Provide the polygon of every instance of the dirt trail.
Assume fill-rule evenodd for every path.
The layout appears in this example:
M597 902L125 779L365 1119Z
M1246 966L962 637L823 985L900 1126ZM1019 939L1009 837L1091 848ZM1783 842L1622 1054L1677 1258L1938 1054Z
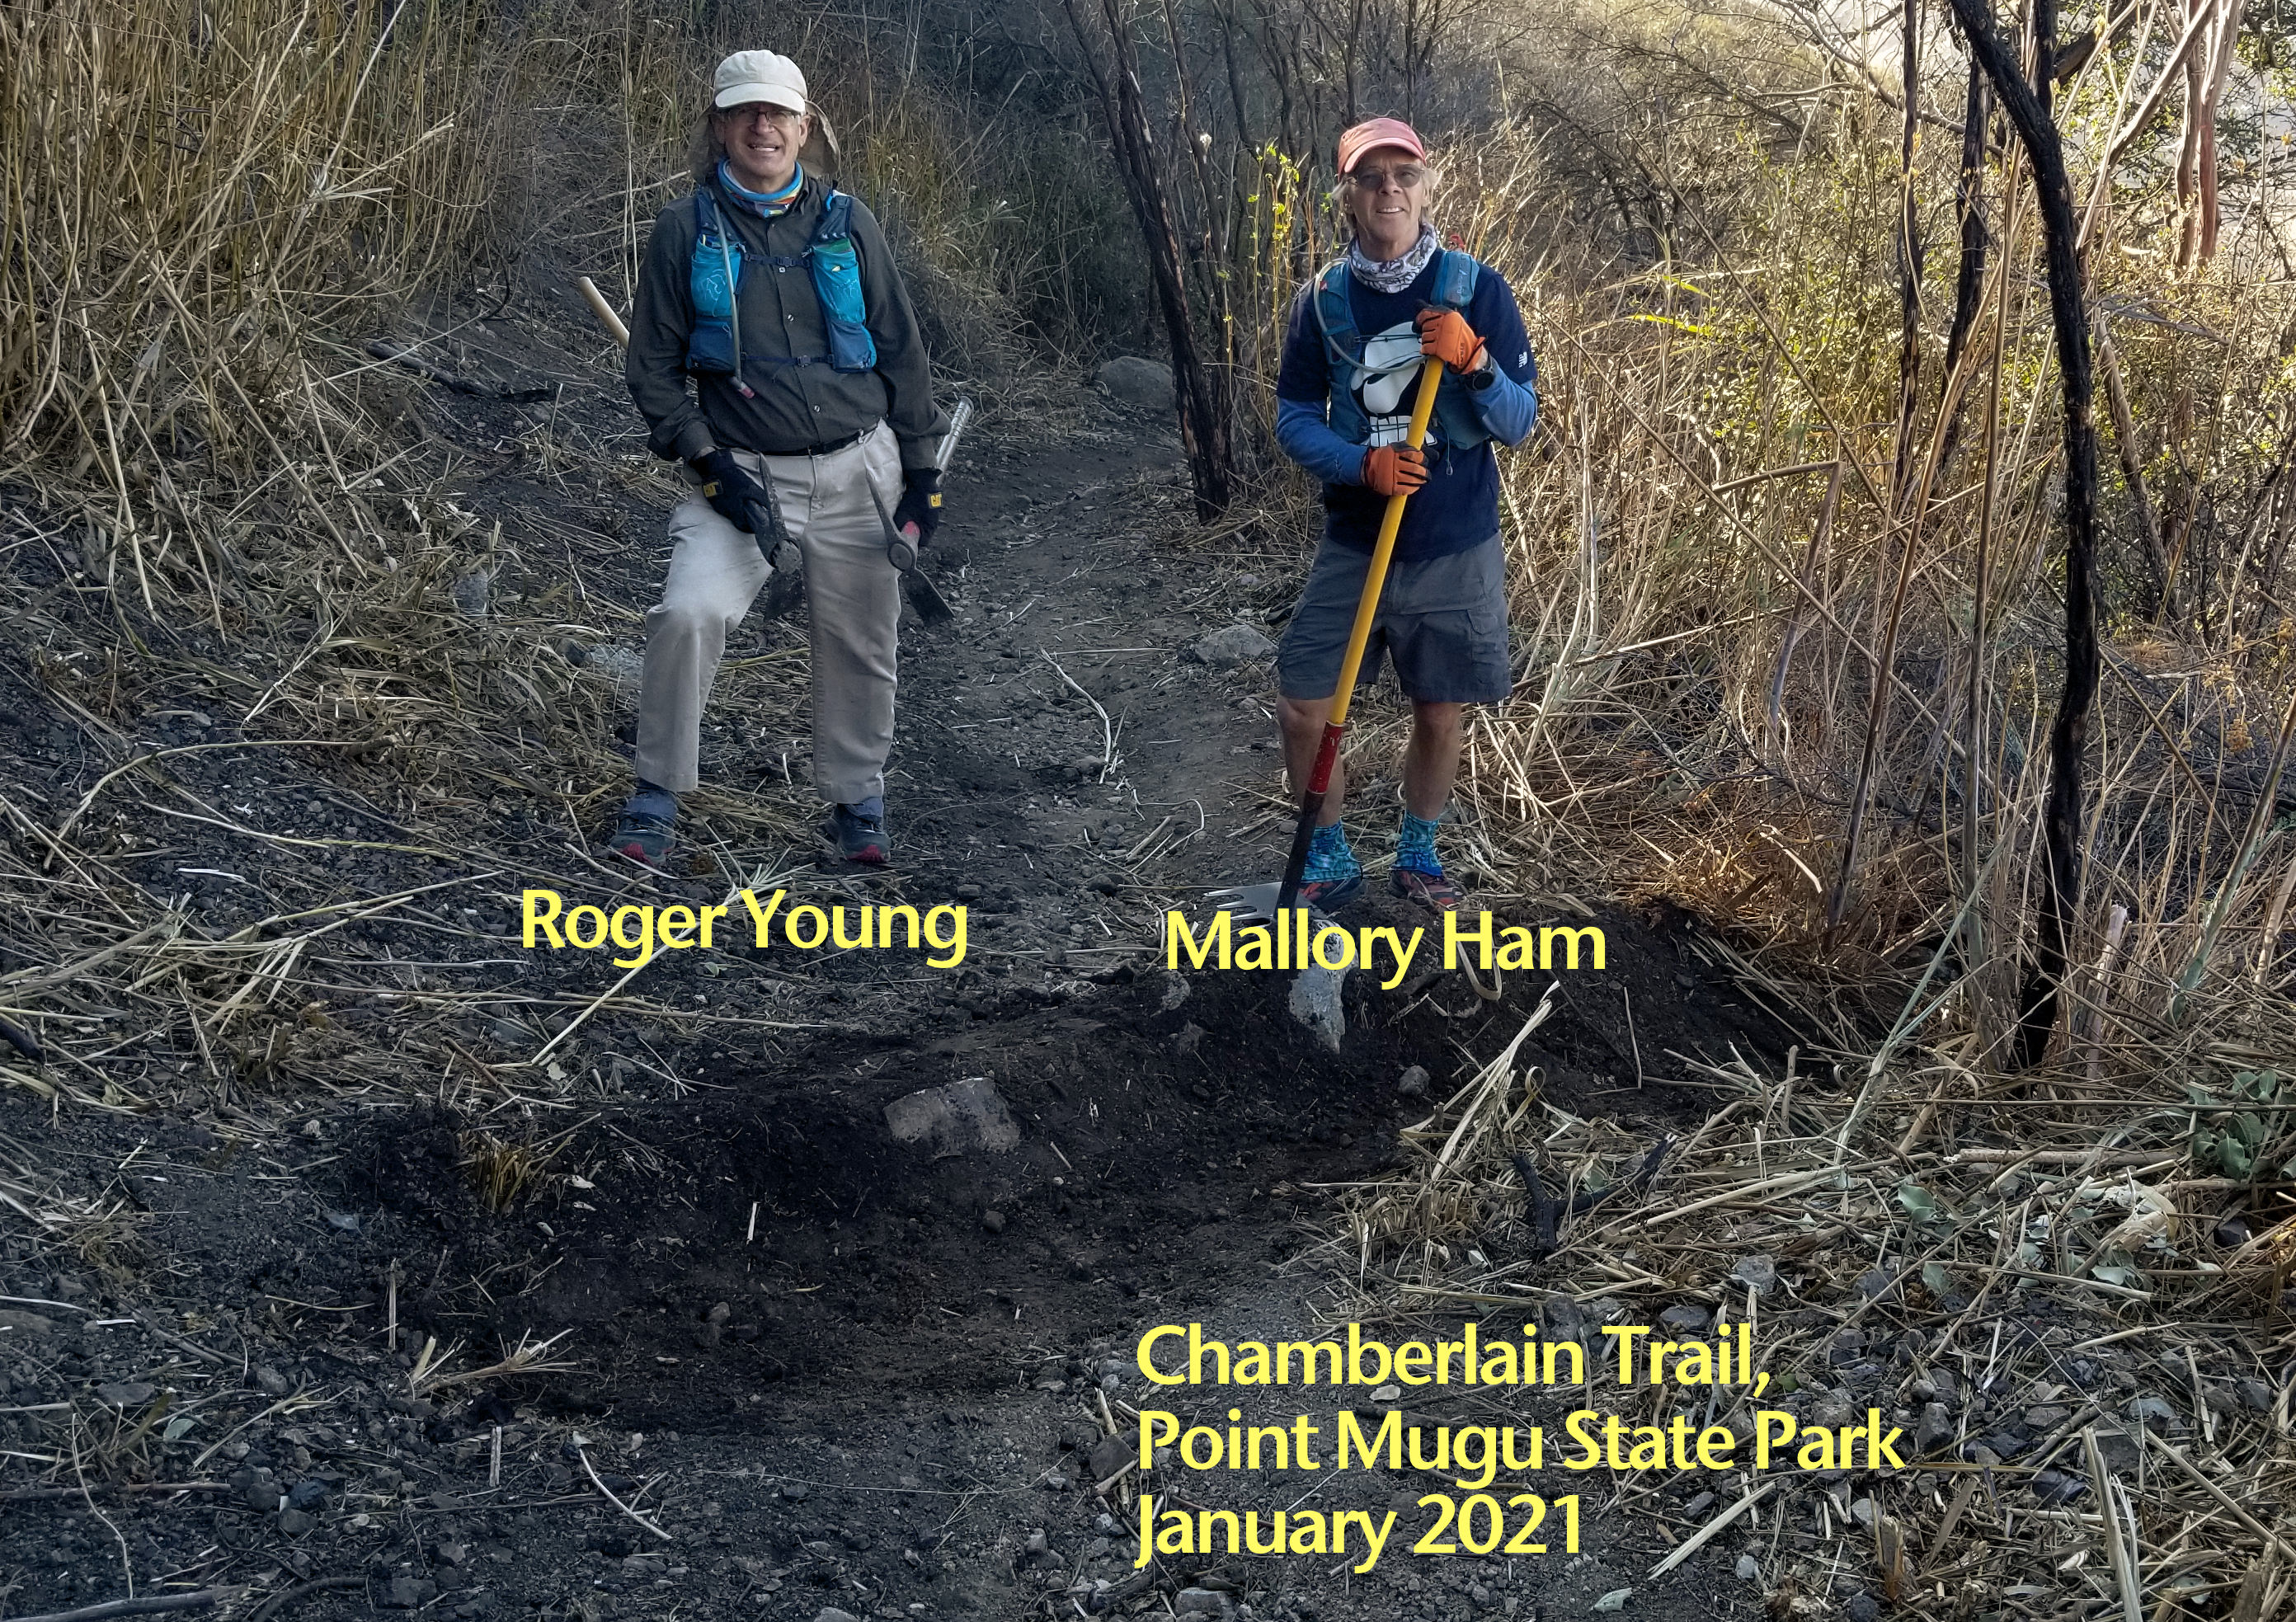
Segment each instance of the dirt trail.
M800 900L964 902L972 920L964 964L942 971L900 953L667 953L644 972L650 1017L607 1009L555 1050L562 1096L441 1079L426 1102L345 1077L332 1097L242 1095L153 1117L49 1116L20 1093L0 1094L0 1135L86 1199L123 1192L142 1212L116 1253L10 1243L0 1293L38 1303L0 1344L0 1442L97 1446L78 1427L125 1380L100 1457L119 1472L215 1486L119 1507L54 1494L13 1503L0 1531L0 1613L37 1612L119 1593L123 1554L139 1585L360 1577L365 1588L298 1597L296 1622L419 1604L436 1615L771 1617L1068 1615L1075 1581L1128 1576L1130 1542L1085 1482L1099 1397L1148 1402L1128 1350L1144 1326L1193 1319L1288 1338L1311 1333L1322 1264L1299 1261L1323 1184L1365 1177L1394 1154L1398 1072L1421 1062L1444 1084L1506 1041L1545 987L1513 982L1491 1004L1448 976L1383 995L1353 976L1336 1057L1286 1014L1283 976L1163 971L1154 920L1205 883L1272 874L1283 844L1264 664L1222 669L1185 657L1199 637L1289 600L1285 561L1185 548L1179 452L1166 425L1088 404L1049 438L1040 423L989 421L967 448L937 565L962 612L954 627L908 630L890 816L898 869L883 878L776 867ZM1692 1106L1662 1086L1628 1100L1638 1059L1788 1040L1638 920L1609 915L1611 970L1565 982L1561 1012L1527 1051L1555 1101L1599 1106L1656 1136ZM1327 1559L1176 1561L1267 1618L1523 1616L1628 1585L1639 1536L1603 1520L1588 1496L1587 1558L1390 1560L1367 1579ZM887 1135L883 1105L916 1089L971 1077L993 1081L1021 1126L1012 1152L929 1158ZM802 721L719 702L704 738L705 779L803 784ZM528 996L556 988L554 1031L619 971L570 954L492 971ZM658 509L570 515L630 536L627 567L588 588L641 609L655 582ZM420 1348L471 1371L504 1349L556 1337L537 1372L408 1390ZM455 1028L474 1068L533 1047L505 1009ZM451 966L518 958L502 912L465 938L422 941ZM1418 1516L1419 1485L1374 1474L1329 1501ZM624 899L717 899L723 882L611 876ZM578 1435L611 1487L640 1495L659 1538L588 1493ZM120 1436L154 1397L172 1389L196 1422ZM1279 1505L1294 1495L1281 1479L1208 1488L1216 1502ZM796 630L758 624L736 660L787 661ZM471 488L480 512L539 499L504 473ZM503 424L459 404L441 430L481 444ZM1718 1600L1637 1605L1640 1614L1726 1614ZM70 1439L37 1421L48 1402L75 1404ZM358 881L377 894L409 877L377 867Z

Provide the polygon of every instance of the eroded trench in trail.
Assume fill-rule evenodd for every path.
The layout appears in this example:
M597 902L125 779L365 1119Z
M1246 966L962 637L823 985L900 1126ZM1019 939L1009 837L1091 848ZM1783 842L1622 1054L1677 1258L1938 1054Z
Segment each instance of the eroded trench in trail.
M1550 987L1557 1006L1519 1055L1562 1108L1611 1114L1652 1140L1705 1112L1702 1095L1658 1082L1636 1089L1636 1058L1673 1070L1669 1050L1780 1061L1790 1035L1639 918L1609 913L1603 972L1505 977L1493 1002L1454 972L1382 990L1364 974L1346 979L1347 1032L1335 1056L1291 1012L1287 974L1131 967L955 1012L939 1028L878 1038L843 1034L767 1064L718 1047L686 1053L680 1095L598 1108L561 1133L513 1211L488 1210L486 1176L467 1153L472 1123L440 1109L392 1118L349 1159L344 1195L396 1217L389 1246L436 1262L402 1298L403 1318L443 1339L515 1341L573 1330L587 1369L545 1383L548 1404L644 1425L674 1414L687 1429L734 1427L768 1389L775 1407L889 1384L957 1395L1009 1388L1031 1363L1123 1323L1183 1319L1300 1252L1317 1207L1305 1189L1395 1175L1398 1126L1426 1114L1431 1098L1398 1093L1398 1077L1415 1064L1432 1073L1434 1097L1512 1037ZM896 1143L884 1106L919 1089L974 1077L994 1085L1020 1130L1015 1148L958 1153Z
M1793 1037L1709 964L1685 917L1604 909L1603 968L1505 976L1494 1002L1457 974L1349 977L1337 1053L1292 1016L1290 974L1167 965L1150 949L1159 913L1214 885L1271 877L1283 852L1263 658L1237 666L1189 657L1201 638L1282 623L1300 561L1280 547L1211 556L1186 532L1169 430L1080 407L1056 434L988 424L953 481L951 537L937 565L964 619L906 637L894 785L899 871L877 881L809 869L751 822L722 855L816 898L969 905L971 954L949 971L882 954L672 953L621 999L599 959L519 950L515 885L545 881L610 900L716 902L732 864L664 879L598 870L531 795L463 807L488 859L425 858L373 840L315 863L281 835L364 793L295 758L251 782L232 750L175 758L184 784L270 824L151 854L153 883L195 866L201 924L220 936L273 913L399 893L456 874L472 893L344 928L323 1018L282 1017L283 1059L152 1116L69 1115L54 1143L93 1178L135 1161L139 1258L106 1297L111 1319L155 1308L200 1344L238 1476L268 1465L325 1488L318 1530L291 1534L250 1499L164 1521L148 1570L365 1569L375 1585L433 1584L472 1616L500 1601L587 1622L691 1600L809 1621L820 1590L878 1614L1020 1615L1062 1578L1027 1543L1047 1526L1088 1576L1119 1561L1098 1495L1040 1490L1102 1440L1078 1385L1156 1323L1225 1318L1312 1335L1324 1264L1302 1256L1334 1219L1334 1188L1400 1175L1398 1135L1512 1040L1552 987L1553 1009L1516 1057L1549 1101L1653 1143L1708 1112L1673 1053L1777 1068ZM803 802L803 729L795 711L713 706L705 775ZM1011 1149L942 1154L896 1142L885 1107L918 1091L974 1079L996 1090L1017 1129ZM578 1481L578 1434L715 1552L676 1568ZM627 651L658 574L646 547L597 540L589 586L619 604L593 654ZM47 1400L74 1370L142 1377L156 1366L110 1331L15 1370L14 1401ZM540 525L586 521L565 491L496 473L470 496ZM800 628L759 622L741 653L752 675L800 657ZM1393 826L1374 749L1357 792L1367 856ZM658 534L660 513L625 491L595 518L619 537ZM1399 900L1373 896L1346 922L1441 932ZM547 561L496 578L504 594L545 590ZM30 1139L38 1110L9 1094L0 1126ZM521 1344L548 1348L530 1372L485 1372ZM299 1600L314 1618L366 1613L364 1598ZM65 1284L26 1270L4 1293L53 1298ZM55 1597L108 1593L92 1566ZM214 1442L204 1429L178 1442L184 1469ZM1560 1261L1531 1274L1541 1287L1577 1288ZM1560 922L1500 903L1500 924ZM176 1052L158 1074L196 1075L196 1054ZM59 766L53 800L86 791ZM447 422L486 444L502 425Z

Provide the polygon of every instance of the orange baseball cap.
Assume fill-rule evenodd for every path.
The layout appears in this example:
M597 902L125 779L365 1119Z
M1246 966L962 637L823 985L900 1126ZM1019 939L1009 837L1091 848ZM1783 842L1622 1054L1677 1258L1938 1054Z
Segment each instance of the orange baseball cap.
M1337 161L1339 173L1349 174L1364 153L1379 147L1394 146L1408 152L1414 158L1424 162L1427 155L1420 138L1409 125L1393 118L1378 118L1353 126L1342 133L1338 141Z

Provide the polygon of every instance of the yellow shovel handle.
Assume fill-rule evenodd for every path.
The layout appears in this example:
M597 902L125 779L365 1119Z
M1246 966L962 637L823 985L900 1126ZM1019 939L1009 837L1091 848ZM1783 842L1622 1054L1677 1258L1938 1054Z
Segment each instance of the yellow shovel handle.
M1389 568L1409 489L1398 489L1387 502L1338 679L1338 684L1327 725L1335 728L1344 725ZM1432 356L1423 363L1405 443L1413 449L1421 448L1434 409L1443 363Z

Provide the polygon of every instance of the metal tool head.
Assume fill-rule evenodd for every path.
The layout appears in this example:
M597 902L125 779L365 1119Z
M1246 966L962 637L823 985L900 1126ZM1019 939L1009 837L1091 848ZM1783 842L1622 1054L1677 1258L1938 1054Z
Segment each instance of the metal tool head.
M954 618L954 611L931 578L918 567L920 531L914 524L897 528L890 513L873 487L871 492L886 537L888 559L898 572L907 601L926 623L935 625L947 623Z
M922 569L913 568L901 573L902 583L909 603L927 624L944 624L955 619L954 610L931 578Z
M1218 909L1242 920L1251 922L1274 922L1277 915L1282 887L1280 881L1215 889L1207 892L1208 898L1218 904Z
M805 576L801 571L789 571L775 568L771 570L763 595L763 616L768 619L784 618L803 608L807 601Z

